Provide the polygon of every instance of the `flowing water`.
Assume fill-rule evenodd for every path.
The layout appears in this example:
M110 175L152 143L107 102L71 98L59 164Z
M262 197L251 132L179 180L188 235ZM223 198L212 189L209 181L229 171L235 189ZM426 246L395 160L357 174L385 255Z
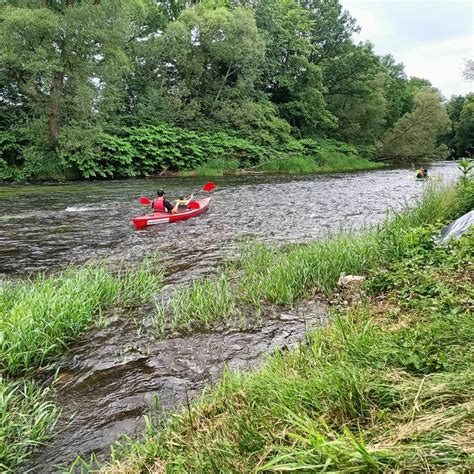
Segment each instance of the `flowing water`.
M57 185L0 186L0 277L17 278L40 271L54 271L69 264L97 258L135 262L158 251L165 269L167 284L183 284L201 274L212 272L221 261L236 256L240 239L250 236L276 245L285 242L306 242L343 228L355 228L381 221L389 208L400 209L422 193L425 183L414 180L412 171L405 169L388 169L368 172L295 177L287 176L258 176L215 179L216 185L209 212L202 217L136 232L130 224L130 218L146 211L136 202L141 195L151 196L156 188L164 188L171 197L194 190L204 183L202 179L155 179ZM76 454L101 453L123 433L134 435L143 428L143 416L157 400L165 413L219 378L226 365L232 369L255 367L262 355L278 347L288 346L303 337L307 327L324 319L324 311L319 304L307 304L295 310L282 313L273 310L257 324L241 328L237 325L216 328L211 332L187 335L158 342L148 330L136 324L137 318L145 320L151 308L143 308L140 314L114 314L105 327L92 330L83 336L59 362L58 401L64 409L53 442L33 455L30 467L35 472L55 472L54 464L71 462ZM430 167L431 175L449 179L456 175L454 163L439 163Z

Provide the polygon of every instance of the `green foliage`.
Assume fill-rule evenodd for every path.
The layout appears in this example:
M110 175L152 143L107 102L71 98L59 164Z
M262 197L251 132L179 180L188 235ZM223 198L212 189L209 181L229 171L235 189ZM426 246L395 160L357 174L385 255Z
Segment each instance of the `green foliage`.
M383 160L396 160L400 161L424 158L444 158L447 152L446 148L437 147L437 141L439 137L447 132L450 124L450 120L437 92L424 87L417 93L415 99L415 107L412 112L406 114L395 124L394 128L386 133L379 146L378 159Z
M60 411L50 399L52 390L40 388L36 383L29 381L11 381L0 377L0 469L4 472L19 472L20 465L26 459L32 448L46 441L50 438L53 425Z
M237 171L240 167L240 161L237 159L233 159L218 158L214 159L210 159L202 165L198 166L195 170L198 176L222 176L226 172L233 171Z
M255 10L257 24L263 33L266 46L266 62L263 81L265 93L270 94L271 100L278 106L281 116L291 124L295 131L306 135L323 131L335 126L334 118L327 110L324 97L324 89L320 67L312 63L311 56L318 50L310 39L311 32L319 25L312 16L311 9L301 5L298 1L276 0L264 0L257 3Z
M456 141L458 155L461 156L474 154L474 95L470 94L464 104L462 110L459 116L459 121L456 127L456 133L455 137Z
M387 111L387 100L384 93L386 87L385 78L377 58L369 45L363 45L355 46L351 44L345 44L343 53L328 64L325 69L325 82L328 88L327 101L329 109L333 115L337 117L338 128L330 134L340 140L361 144L373 144L385 131L385 119Z
M0 371L16 375L40 366L63 351L83 331L90 326L106 307L114 304L135 305L147 300L159 287L163 278L161 272L152 272L152 262L146 261L140 268L123 270L116 275L112 274L106 266L89 264L79 269L71 268L53 276L39 275L35 279L16 282L3 281L0 287L0 312L2 316L0 323Z
M367 158L372 157L374 151L371 147L357 146L331 139L304 139L302 140L291 140L284 144L280 145L270 159L263 159L262 164L257 167L263 170L277 172L302 173L328 172L347 171L374 169L380 167L379 163L370 162Z
M369 43L356 45L352 38L359 26L338 0L310 0L208 1L202 2L135 0L126 2L98 1L35 1L12 0L0 4L0 61L0 121L5 128L0 139L0 180L131 177L144 176L168 170L196 171L200 174L220 173L226 160L231 168L259 165L275 170L312 171L314 160L319 168L326 157L290 150L287 157L278 155L293 147L290 136L318 141L330 138L361 146L362 158L372 159L377 142L381 160L440 157L455 147L460 154L469 153L472 134L469 106L462 114L458 104L447 105L455 125L442 139L443 148L437 142L449 125L439 102L430 113L425 87L434 93L429 81L416 78L407 79L402 67L391 56L377 57ZM350 166L334 165L326 169L360 169L353 159ZM338 156L336 162L348 158Z
M153 74L159 74L163 88L150 83L144 95L144 100L151 99L160 107L162 114L155 114L155 122L172 122L175 116L175 124L191 128L201 127L237 128L244 137L254 133L256 141L271 143L279 134L287 135L290 127L278 117L276 110L263 96L261 100L256 93L255 86L264 64L264 45L256 26L252 10L238 7L231 9L215 5L211 7L201 4L184 10L175 21L168 24L162 36L154 40L153 45L155 57L150 59L154 64Z
M236 299L232 292L231 284L227 275L223 274L216 280L203 279L197 280L192 284L191 288L185 288L178 291L167 304L158 304L153 319L153 325L157 330L159 336L163 335L169 329L173 330L188 331L196 327L210 327L215 321L228 319L235 311Z
M453 96L447 104L446 109L452 123L449 131L442 138L442 142L446 144L450 150L452 155L462 157L466 155L471 156L474 149L474 130L472 114L472 105L474 102L474 94L468 94L465 96Z
M114 176L131 177L147 175L161 172L165 170L176 171L193 170L210 162L230 163L228 169L248 166L256 163L269 152L268 151L243 139L234 137L223 132L213 133L196 132L180 128L161 125L157 126L122 128L119 136L103 133L94 136L86 143L73 139L62 142L61 155L66 165L84 178Z
M386 125L390 128L407 112L411 111L413 107L413 92L409 85L404 69L404 65L400 63L396 63L392 55L389 54L382 57L380 61L383 67L386 77L385 96L387 103Z
M470 180L469 178L474 170L474 162L473 160L469 160L464 158L465 159L460 160L460 161L458 165L458 169L461 174L461 175L462 182L469 186Z
M133 164L134 150L129 142L119 137L103 133L96 133L95 129L82 131L70 128L61 135L59 154L66 166L71 169L74 173L83 178L94 178L99 177L103 178L117 176L136 176ZM147 174L146 162L144 166L140 174ZM77 139L79 135L82 139Z

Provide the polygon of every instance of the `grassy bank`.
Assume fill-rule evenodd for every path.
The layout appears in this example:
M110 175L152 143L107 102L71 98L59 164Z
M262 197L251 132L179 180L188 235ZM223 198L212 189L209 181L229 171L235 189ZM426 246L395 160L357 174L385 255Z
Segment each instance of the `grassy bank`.
M371 161L356 155L346 155L338 153L325 154L324 158L296 156L277 161L268 162L257 169L268 172L280 172L292 174L302 174L321 173L336 172L359 171L379 169L385 166L384 164Z
M263 174L267 173L306 174L359 171L378 169L383 168L385 164L374 162L358 156L347 156L338 154L329 157L322 162L317 157L293 156L289 156L264 163L260 166L251 168L247 170L239 168L239 162L235 160L212 160L199 167L193 172L184 172L184 175L194 175L206 177L217 176L222 176L228 174L246 174L259 172Z
M395 470L413 472L443 470L467 471L472 468L472 418L474 379L471 363L474 355L473 288L474 232L445 247L435 247L431 236L440 225L473 207L473 183L460 187L429 191L418 206L363 236L345 236L323 243L286 248L273 252L262 246L252 249L251 257L243 258L235 284L242 283L236 301L271 301L286 305L317 291L333 292L339 273L366 273L362 300L358 289L339 295L341 301L353 301L349 306L333 307L329 325L307 336L307 344L294 350L274 354L262 369L253 373L227 373L221 383L198 403L158 426L149 423L145 438L138 442L127 442L114 449L114 462L104 472L240 472L286 470L348 472Z
M50 391L27 379L17 379L13 377L32 376L34 371L52 362L56 356L65 351L79 335L94 324L98 324L106 311L114 307L136 306L149 300L162 284L162 272L155 269L155 261L145 261L140 267L124 269L113 273L105 264L89 264L79 268L71 268L52 276L40 275L31 280L11 281L1 281L0 289L0 373L3 377L0 382L0 410L2 415L0 425L0 467L14 470L24 459L31 448L49 437L58 412L50 400Z
M0 472L13 472L22 462L26 460L31 449L50 437L56 419L59 413L58 407L51 401L53 394L51 388L43 388L31 381L17 381L5 380L0 375Z
M294 140L273 149L268 149L260 154L257 160L251 161L243 161L235 157L211 157L204 163L197 167L194 173L201 176L221 176L225 174L244 174L249 172L303 174L356 171L379 169L386 165L368 159L371 155L371 150L332 140L324 139L318 140Z

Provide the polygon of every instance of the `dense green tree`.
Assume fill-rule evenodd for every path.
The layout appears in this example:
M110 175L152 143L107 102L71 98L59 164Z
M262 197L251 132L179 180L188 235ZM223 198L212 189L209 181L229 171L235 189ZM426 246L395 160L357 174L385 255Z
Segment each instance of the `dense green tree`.
M442 142L446 144L450 152L451 157L457 153L456 132L458 125L461 112L466 99L466 97L462 96L452 96L450 100L446 103L446 110L450 119L451 123L448 131L441 139Z
M392 55L388 54L380 58L380 62L386 75L386 81L384 89L385 97L387 101L386 126L388 128L392 127L402 116L413 108L413 90L409 87L403 64L396 62Z
M0 57L5 73L14 80L13 90L29 117L46 123L50 142L56 142L63 126L77 124L89 124L109 120L113 117L123 89L123 77L130 69L130 63L125 51L132 27L131 18L136 8L142 9L142 1L138 0L118 9L116 2L66 2L65 8L59 13L50 8L28 8L6 7L1 10Z
M288 134L288 126L277 117L277 112L268 102L267 98L256 90L256 84L260 79L264 65L264 43L258 31L252 11L239 7L232 10L222 7L198 6L184 10L176 21L169 23L161 36L150 41L148 63L151 67L145 99L140 106L141 114L152 113L153 104L157 105L153 115L156 120L166 121L191 128L212 127L237 129L246 134L255 133L255 129L262 129L262 136L269 136L264 131L269 125L278 134Z
M338 128L331 135L336 138L357 143L371 143L383 133L386 113L386 102L383 90L384 84L381 67L378 59L373 52L370 44L356 46L348 43L341 50L341 55L326 63L324 70L325 77L324 82L327 87L326 98L330 112L337 118Z
M474 155L474 94L470 94L465 100L461 111L459 115L459 120L456 127L455 141L457 146L457 150L458 156L465 156L466 154L470 156Z
M290 131L295 137L336 139L360 145L373 145L378 141L381 159L404 159L426 153L430 156L439 155L438 138L444 127L446 115L437 91L424 79L406 77L403 66L391 56L377 57L370 43L354 44L353 34L359 30L356 22L337 0L4 0L0 5L0 176L54 175L53 168L73 163L85 175L113 176L115 172L132 176L140 173L139 163L121 141L128 127L155 127L162 124L204 131L226 131L235 137L244 136L254 143L274 145L288 140ZM472 111L465 98L451 100L446 107L454 125L441 140L459 153L471 151ZM162 168L147 155L143 172ZM96 151L100 144L109 150L98 159ZM199 162L183 155L179 160L190 160L183 167Z
M355 20L346 9L345 11L338 0L298 0L298 2L303 8L309 12L310 16L314 23L308 37L311 44L313 46L310 59L313 64L321 64L326 60L330 60L338 56L347 44L352 43L352 35L360 30Z
M464 105L469 96L464 96L458 95L456 96L452 96L448 103L447 102L446 109L448 114L450 118L453 123L459 123L461 113Z
M273 103L278 106L281 116L289 122L296 133L304 135L312 135L323 132L327 129L335 126L334 118L327 109L324 97L325 88L322 82L322 68L312 63L311 59L314 47L310 40L311 33L314 29L315 23L310 11L304 8L295 0L261 0L255 7L257 24L262 33L266 45L265 64L262 79L262 88L268 95Z
M415 105L413 110L402 117L385 135L379 145L378 156L379 160L394 161L409 161L426 158L444 158L447 151L446 145L438 146L438 138L449 130L450 122L449 117L438 93L429 88L424 88L419 90L415 97Z

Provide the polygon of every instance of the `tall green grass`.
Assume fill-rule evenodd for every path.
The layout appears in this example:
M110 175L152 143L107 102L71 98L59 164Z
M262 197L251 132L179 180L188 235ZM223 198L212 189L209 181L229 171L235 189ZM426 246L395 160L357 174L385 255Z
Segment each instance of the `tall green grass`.
M316 290L329 293L334 287L341 273L359 274L373 264L377 257L375 236L369 234L363 238L357 235L346 233L325 241L273 250L263 244L258 244L250 247L245 253L240 262L240 267L242 271L239 288L239 293L242 299L249 302L267 302L282 305L291 305L303 298L307 297Z
M138 268L125 269L113 274L105 264L89 264L79 268L71 268L52 276L42 274L33 279L18 281L3 281L0 288L0 371L13 375L17 375L42 365L66 349L75 338L92 324L100 319L105 308L115 305L137 305L149 299L159 288L162 282L162 272L153 268L153 262L147 260Z
M103 263L88 264L80 268L71 267L55 275L40 274L33 279L0 282L0 372L10 377L4 380L0 374L0 470L16 472L33 447L49 438L59 410L51 400L53 391L49 388L42 388L30 380L12 380L12 376L31 375L32 370L42 366L67 349L78 335L103 318L105 312L117 306L136 306L148 300L162 285L163 275L154 260L147 260L139 267L124 268L114 272Z
M32 448L47 440L51 435L52 428L59 412L51 400L50 388L39 388L35 383L28 381L13 382L0 378L0 471L5 472L11 472L25 460Z
M371 161L357 155L333 152L321 152L319 156L292 155L283 156L281 152L276 152L273 157L266 162L253 167L254 171L261 171L274 173L304 174L334 172L359 171L384 168L384 164ZM241 163L236 159L220 159L211 159L196 168L194 172L200 176L222 176L225 172L232 171L238 171L241 167Z
M222 273L216 280L202 279L196 280L190 288L184 288L177 291L167 304L157 304L152 323L157 335L162 336L167 329L184 331L199 327L208 327L216 321L228 319L234 312L236 305L236 299L232 291L230 280L226 274Z
M222 176L224 173L224 171L234 171L240 169L240 161L237 159L233 159L216 158L208 160L205 164L203 164L197 167L195 171L198 176L205 176L209 177L214 176Z

